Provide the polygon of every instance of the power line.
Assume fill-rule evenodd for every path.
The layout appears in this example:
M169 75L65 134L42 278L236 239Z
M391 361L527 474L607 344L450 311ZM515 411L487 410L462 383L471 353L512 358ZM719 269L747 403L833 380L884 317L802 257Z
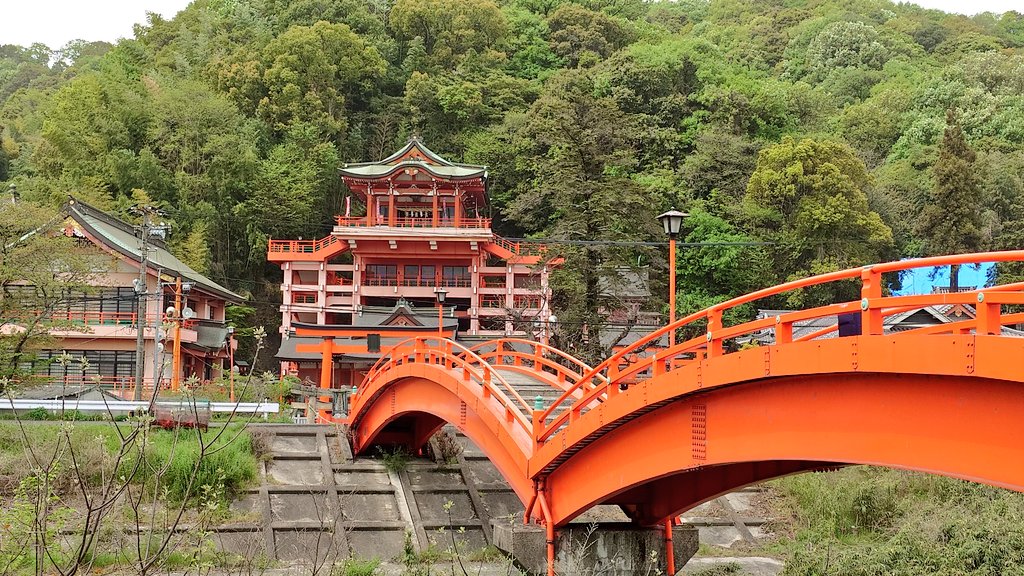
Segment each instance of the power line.
M554 239L550 238L517 238L511 237L506 240L522 243L566 245L580 245L587 246L592 245L615 246L667 246L668 242L635 241L589 240ZM675 246L692 248L714 246L756 246L773 245L773 242L677 242Z

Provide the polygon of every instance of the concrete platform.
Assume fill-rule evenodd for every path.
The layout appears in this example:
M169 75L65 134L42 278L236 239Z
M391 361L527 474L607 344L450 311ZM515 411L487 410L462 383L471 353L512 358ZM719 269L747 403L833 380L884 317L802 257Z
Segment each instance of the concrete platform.
M585 573L612 576L631 576L637 574L664 572L666 555L663 530L653 528L638 528L630 524L629 523L572 524L556 533L556 573L563 574ZM538 526L492 521L492 529L495 547L516 559L518 565L530 573L545 574L547 550L545 528ZM698 549L698 534L696 528L688 525L674 527L673 534L674 564L677 573L681 573L683 567Z

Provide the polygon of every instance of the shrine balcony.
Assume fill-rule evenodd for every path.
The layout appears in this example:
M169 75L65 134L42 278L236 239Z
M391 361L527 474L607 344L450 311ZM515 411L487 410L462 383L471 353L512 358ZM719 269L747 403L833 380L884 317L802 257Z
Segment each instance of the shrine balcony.
M400 228L447 228L470 229L491 229L491 218L479 218L465 217L457 220L452 218L438 218L435 223L434 218L424 218L398 217L390 218L383 216L379 216L372 221L365 216L336 216L336 227L374 227L378 226Z
M374 276L364 275L362 282L363 287L396 287L400 286L405 287L410 287L433 288L437 286L441 286L447 288L472 288L472 281L471 277L452 278L443 279L439 282L433 279L413 278L403 278L391 276Z

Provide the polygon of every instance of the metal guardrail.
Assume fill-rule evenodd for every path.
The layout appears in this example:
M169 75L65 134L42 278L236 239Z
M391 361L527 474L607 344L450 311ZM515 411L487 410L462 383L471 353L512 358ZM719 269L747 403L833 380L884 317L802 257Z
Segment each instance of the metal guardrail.
M1 399L0 404L0 411L13 410L29 410L39 408L54 411L67 410L77 410L81 412L122 412L149 408L150 404L146 401L110 401L106 402L101 400L61 400ZM280 412L280 405L275 402L212 402L208 404L211 411L215 413L274 414ZM156 402L157 406L180 406L191 403L178 402Z

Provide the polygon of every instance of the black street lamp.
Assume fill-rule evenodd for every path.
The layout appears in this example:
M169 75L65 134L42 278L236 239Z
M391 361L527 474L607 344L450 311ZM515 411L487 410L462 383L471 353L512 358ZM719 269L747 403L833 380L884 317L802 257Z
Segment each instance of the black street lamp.
M437 287L434 291L438 306L438 334L440 338L444 338L443 323L443 306L445 302L447 291L442 287Z
M689 215L674 208L657 217L669 238L669 324L675 323L676 309L676 239L681 230L683 220ZM669 346L675 346L675 329L669 333Z

